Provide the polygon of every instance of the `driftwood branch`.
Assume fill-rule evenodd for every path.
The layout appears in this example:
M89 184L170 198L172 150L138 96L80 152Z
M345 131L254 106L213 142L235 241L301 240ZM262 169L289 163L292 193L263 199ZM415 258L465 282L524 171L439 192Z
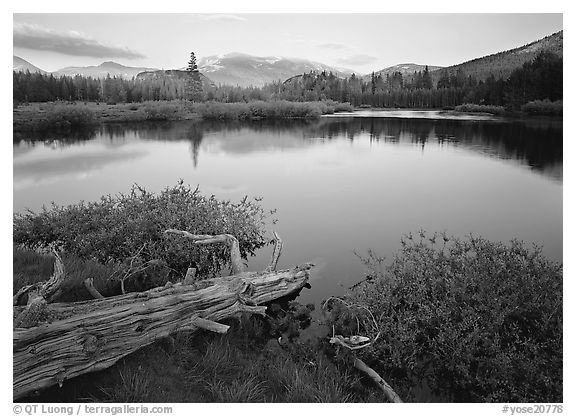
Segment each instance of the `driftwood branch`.
M13 297L13 305L15 306L25 303L29 304L30 302L23 300L25 295L29 295L34 292L36 292L48 303L53 302L61 293L63 283L66 277L64 265L60 256L56 250L51 250L55 258L54 267L54 271L51 277L47 281L25 286L18 291Z
M197 268L188 268L187 271L185 278L183 282L184 285L188 285L193 283L196 279Z
M227 244L229 249L232 274L242 273L244 270L244 264L243 264L239 248L239 243L235 236L229 234L213 235L198 235L192 234L187 231L172 229L168 229L164 233L168 235L175 235L192 240L196 244L200 245L204 244L223 243Z
M277 264L282 251L283 243L281 239L278 234L275 231L273 232L274 236L274 247L270 263L266 270L270 272L276 270Z
M88 278L83 281L84 285L93 298L98 299L103 299L104 297L95 287L93 283L93 278Z
M354 367L368 375L379 387L384 393L384 394L389 401L393 403L404 403L398 395L386 381L375 371L370 367L366 365L363 361L356 357L354 359Z
M372 340L368 337L359 335L354 335L347 337L335 334L335 330L333 325L332 337L329 342L343 347L349 350L353 351L353 363L354 367L368 375L379 387L384 393L386 397L390 402L397 403L403 403L398 395L386 381L374 370L367 365L355 355L354 351L369 347L377 341L381 334L379 327L375 318L371 311L363 305L349 303L342 299L337 297L330 297L324 301L322 307L326 307L330 301L339 301L350 309L354 308L363 310L368 313L371 319L363 321L366 327L369 323L372 327L373 331L378 331ZM357 316L356 317L359 332L360 330L360 322Z

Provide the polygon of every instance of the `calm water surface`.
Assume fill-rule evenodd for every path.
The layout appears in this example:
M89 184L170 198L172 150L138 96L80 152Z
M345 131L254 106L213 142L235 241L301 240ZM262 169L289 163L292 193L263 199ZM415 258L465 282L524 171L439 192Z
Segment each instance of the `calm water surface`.
M296 121L232 123L204 123L178 122L162 124L110 125L65 136L43 135L39 136L19 135L15 136L13 161L14 211L35 210L52 201L61 204L98 199L101 195L128 191L135 182L154 192L173 185L180 179L220 198L239 200L245 195L262 197L265 208L277 208L278 223L274 227L285 241L279 268L290 267L308 261L316 263L311 280L312 289L302 292L300 302L317 302L330 295L338 295L363 277L363 266L353 252L363 254L370 248L389 258L399 248L401 235L419 230L444 231L459 237L472 233L494 240L508 241L514 238L541 245L545 254L554 260L562 262L562 122L532 120L528 122L494 120L490 117L452 119L437 112L385 114L364 112L353 116L326 117L312 122ZM249 270L260 270L266 266L272 249L266 248L249 261Z

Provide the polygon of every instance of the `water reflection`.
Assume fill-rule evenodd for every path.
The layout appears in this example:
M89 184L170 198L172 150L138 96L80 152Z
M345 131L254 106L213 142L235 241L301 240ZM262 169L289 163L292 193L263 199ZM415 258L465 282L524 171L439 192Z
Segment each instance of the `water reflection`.
M219 151L234 154L246 154L271 149L279 150L306 146L310 141L319 142L345 138L351 142L362 136L367 136L370 142L383 142L393 144L410 144L419 146L423 152L427 146L440 146L459 147L504 160L512 160L556 180L562 180L562 161L563 155L561 122L550 119L511 121L493 120L481 121L475 120L384 118L356 117L326 117L319 120L286 120L239 122L194 122L109 124L88 130L84 129L64 133L42 132L31 134L15 133L14 158L41 143L50 148L63 148L96 139L108 147L117 148L138 140L185 141L190 142L190 153L195 168L199 162L201 145L206 136L212 139L219 134L219 143L211 143L211 147L217 146ZM261 135L266 135L266 141L261 140Z
M195 122L112 124L79 133L20 135L15 137L13 159L14 181L14 211L35 210L52 201L62 204L96 200L102 195L126 192L135 182L155 193L181 179L192 186L199 185L202 192L223 199L240 200L246 195L263 197L264 209L278 209L278 223L273 226L286 243L278 267L289 267L309 261L317 264L312 273L312 290L302 293L302 302L317 302L330 295L339 295L362 277L364 270L354 252L365 253L369 248L388 257L399 248L401 235L422 229L462 236L473 233L495 241L509 241L512 237L542 245L545 255L562 262L562 126L552 121L494 121L431 119L329 117L311 121ZM265 248L250 260L249 270L262 270L268 264L271 249Z

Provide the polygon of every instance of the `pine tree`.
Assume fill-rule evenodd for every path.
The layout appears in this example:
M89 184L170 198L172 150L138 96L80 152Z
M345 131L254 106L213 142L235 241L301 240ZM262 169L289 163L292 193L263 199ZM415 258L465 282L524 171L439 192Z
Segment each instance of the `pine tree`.
M202 83L200 78L200 74L197 67L196 58L194 52L191 52L190 56L190 60L187 67L188 76L186 82L186 98L191 101L199 101L202 96Z

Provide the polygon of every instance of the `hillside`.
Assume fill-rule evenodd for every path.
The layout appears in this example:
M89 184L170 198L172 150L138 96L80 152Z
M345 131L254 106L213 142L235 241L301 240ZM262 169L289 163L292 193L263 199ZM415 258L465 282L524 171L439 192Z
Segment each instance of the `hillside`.
M403 75L413 75L415 72L424 71L426 66L427 65L423 65L411 63L404 63L388 67L378 71L374 71L376 76L381 75L384 80L387 75L391 75L394 73L399 72ZM443 67L428 65L429 71L434 71L442 68ZM371 77L371 73L363 77L363 80L369 81Z
M96 78L104 78L108 76L115 77L113 76L129 79L138 75L139 73L147 71L157 71L157 68L135 67L131 67L123 65L111 61L107 61L97 66L77 67L69 67L63 68L52 73L56 76L72 76L79 75Z
M563 56L563 31L560 31L544 38L520 47L479 58L456 65L433 71L431 76L435 84L442 75L443 69L455 74L460 68L466 76L471 75L478 80L485 80L491 73L497 78L507 78L513 70L521 66L526 62L533 60L538 53L544 50Z
M28 71L31 73L38 73L47 74L47 72L35 66L29 62L17 56L13 55L13 71L20 72L24 72Z
M231 53L225 55L204 57L198 63L198 69L217 84L237 85L242 87L255 86L261 87L265 84L277 81L283 81L296 75L312 71L331 71L338 76L349 76L352 72L345 69L331 67L327 65L302 59L278 57L260 57L237 53Z

